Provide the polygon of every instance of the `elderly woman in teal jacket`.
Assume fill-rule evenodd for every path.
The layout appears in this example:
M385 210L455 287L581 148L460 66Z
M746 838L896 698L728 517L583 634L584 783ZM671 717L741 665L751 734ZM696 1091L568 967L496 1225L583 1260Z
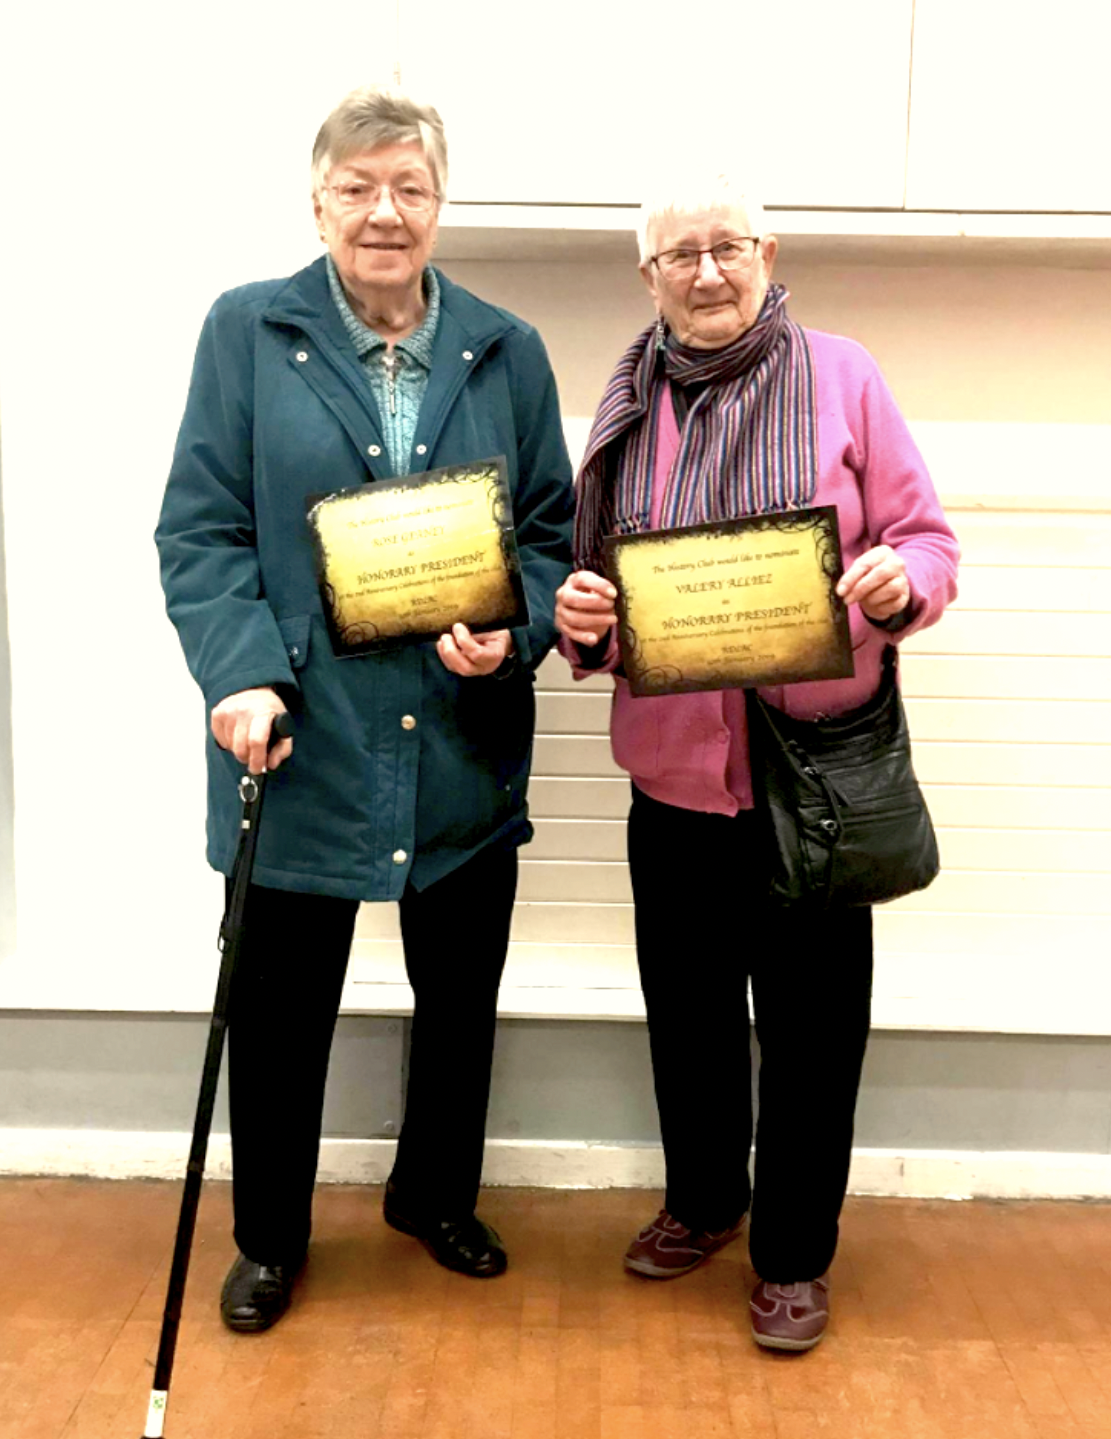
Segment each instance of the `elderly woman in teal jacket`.
M313 208L327 255L289 279L248 285L220 297L205 322L157 534L168 609L209 712L208 860L228 875L236 843L236 781L242 765L275 770L260 840L232 1009L229 1058L236 1240L240 1251L221 1295L223 1319L236 1331L263 1330L284 1314L308 1244L328 1055L359 901L397 901L415 1006L404 1126L384 1206L387 1221L422 1240L443 1265L480 1278L502 1273L507 1259L498 1236L476 1216L497 998L515 893L518 846L530 838L526 793L534 718L533 672L555 639L552 596L569 571L572 493L554 380L542 342L528 325L452 283L429 264L446 180L446 147L438 113L394 92L369 89L348 95L322 126L313 154ZM305 515L307 495L504 455L530 622L518 629L479 633L457 624L435 641L339 659L330 645ZM265 753L274 715L288 708L300 716L294 738Z

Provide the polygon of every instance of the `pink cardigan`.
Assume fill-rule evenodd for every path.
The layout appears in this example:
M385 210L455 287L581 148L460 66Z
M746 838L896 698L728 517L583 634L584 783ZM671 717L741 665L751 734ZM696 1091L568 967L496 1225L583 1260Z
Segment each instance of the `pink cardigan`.
M886 544L900 552L911 588L911 622L894 636L871 624L855 604L849 611L856 673L852 679L806 682L760 691L768 700L800 718L842 713L863 703L877 688L884 645L935 623L955 596L959 549L919 452L872 357L858 343L845 338L807 330L815 367L818 426L818 479L814 505L837 505L845 569L872 545ZM753 805L743 690L730 690L634 699L623 677L616 675L610 738L616 761L650 797L686 809L731 815ZM584 668L579 647L565 638L559 645L578 679L615 669L620 662L614 630L603 663L595 668ZM659 445L670 464L679 436L672 423L670 436L665 413Z

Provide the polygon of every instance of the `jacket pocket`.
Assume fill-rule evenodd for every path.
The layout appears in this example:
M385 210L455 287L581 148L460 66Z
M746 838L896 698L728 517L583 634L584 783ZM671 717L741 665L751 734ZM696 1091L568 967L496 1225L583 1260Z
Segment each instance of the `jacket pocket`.
M294 671L300 670L305 664L308 658L311 628L311 618L308 614L278 620L279 628L290 664Z

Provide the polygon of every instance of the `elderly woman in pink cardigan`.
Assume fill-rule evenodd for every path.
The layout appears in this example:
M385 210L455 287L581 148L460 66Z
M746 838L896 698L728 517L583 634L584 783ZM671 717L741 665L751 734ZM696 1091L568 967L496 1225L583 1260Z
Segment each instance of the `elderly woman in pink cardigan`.
M872 919L869 907L838 907L820 914L771 907L761 877L760 816L755 809L742 689L633 698L619 668L614 587L605 576L603 537L808 506L837 506L844 567L838 590L850 612L855 677L800 683L761 693L801 719L845 713L875 694L885 647L936 622L955 594L958 547L919 453L873 359L853 340L801 328L787 316L785 289L771 281L778 246L757 203L722 175L643 206L639 222L640 272L656 306L658 322L638 336L616 368L596 416L578 483L576 570L557 593L556 621L577 677L608 671L616 676L611 730L614 756L633 779L628 841L637 941L667 1173L665 1208L635 1236L623 1260L628 1270L657 1279L685 1275L740 1235L751 1206L750 1255L758 1280L749 1304L754 1338L763 1346L794 1352L814 1347L829 1322L829 1276L849 1170L855 1105L870 1022ZM755 1183L747 1164L753 1135L747 991L750 980L760 1057Z

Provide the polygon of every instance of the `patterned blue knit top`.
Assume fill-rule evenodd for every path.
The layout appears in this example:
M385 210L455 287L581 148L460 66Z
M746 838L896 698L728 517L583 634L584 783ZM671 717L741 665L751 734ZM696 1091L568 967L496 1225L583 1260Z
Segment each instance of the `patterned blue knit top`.
M427 311L424 321L412 334L396 342L391 354L386 340L357 317L348 301L332 258L328 254L327 265L330 290L338 311L366 373L382 422L387 446L394 470L401 475L412 471L412 446L422 402L429 380L434 342L440 311L440 287L434 270L429 265L424 269L423 282Z

